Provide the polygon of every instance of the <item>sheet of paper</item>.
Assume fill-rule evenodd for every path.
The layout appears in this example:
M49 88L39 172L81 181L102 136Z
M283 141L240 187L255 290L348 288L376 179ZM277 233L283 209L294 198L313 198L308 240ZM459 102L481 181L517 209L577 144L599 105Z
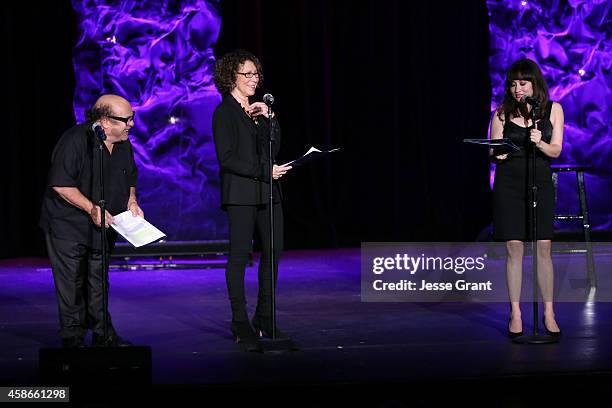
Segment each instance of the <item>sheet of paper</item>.
M113 222L111 226L130 243L136 247L143 246L166 236L166 235L143 218L141 217L134 217L130 211L126 211L113 217Z
M307 163L312 161L308 159L313 159L319 154L324 155L335 152L340 150L340 148L336 148L328 151L322 151L318 149L313 146L302 156L299 158L286 163L281 165L284 166L295 165L299 165Z

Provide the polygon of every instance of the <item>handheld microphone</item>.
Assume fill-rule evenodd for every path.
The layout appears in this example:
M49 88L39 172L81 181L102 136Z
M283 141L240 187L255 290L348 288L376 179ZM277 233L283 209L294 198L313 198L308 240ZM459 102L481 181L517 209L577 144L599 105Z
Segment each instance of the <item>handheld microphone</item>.
M102 141L106 140L107 137L104 130L99 122L95 122L92 126L92 130L93 130L97 138L101 140Z
M521 103L526 103L533 106L538 106L540 105L540 101L532 97L525 95L521 98Z
M274 96L268 93L263 96L263 101L266 105L271 106L274 102Z

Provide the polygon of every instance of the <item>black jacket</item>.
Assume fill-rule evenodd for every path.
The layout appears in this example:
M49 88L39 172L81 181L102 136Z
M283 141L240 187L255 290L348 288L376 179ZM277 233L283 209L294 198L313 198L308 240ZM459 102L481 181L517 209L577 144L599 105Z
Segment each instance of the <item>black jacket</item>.
M216 153L220 168L221 190L221 205L258 205L268 203L269 197L270 176L268 166L268 143L270 127L270 122L274 129L275 141L273 145L273 156L276 157L280 148L281 135L280 128L276 119L269 120L261 116L257 118L258 125L246 114L237 100L231 95L227 95L214 112L212 124ZM281 196L278 182L274 180L274 201L280 201Z

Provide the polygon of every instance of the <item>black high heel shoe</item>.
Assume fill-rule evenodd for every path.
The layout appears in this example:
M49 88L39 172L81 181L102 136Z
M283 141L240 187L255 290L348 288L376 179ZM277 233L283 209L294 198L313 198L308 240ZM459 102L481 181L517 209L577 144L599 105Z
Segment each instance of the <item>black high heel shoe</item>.
M545 316L542 317L542 322L545 329L547 335L553 337L560 337L562 332L560 330L557 332L550 331L547 327L545 321Z
M252 320L252 323L255 330L256 334L260 338L264 336L272 338L272 326L270 317L262 317L255 315ZM279 330L278 325L276 328L276 339L289 339L290 337L285 333Z
M523 336L523 330L522 330L519 332L514 332L510 331L510 329L508 326L508 336L510 339L514 339ZM512 318L509 318L509 325L510 325Z
M261 346L253 330L248 321L232 321L231 326L231 330L234 336L236 343L241 344L245 351L250 352L261 352L262 350Z

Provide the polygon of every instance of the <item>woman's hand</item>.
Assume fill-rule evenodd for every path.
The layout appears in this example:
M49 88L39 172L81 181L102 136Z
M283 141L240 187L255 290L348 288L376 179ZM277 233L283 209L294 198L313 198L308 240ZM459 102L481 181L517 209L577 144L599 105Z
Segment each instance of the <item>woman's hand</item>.
M273 172L272 176L274 180L276 180L280 178L291 169L292 169L292 166L283 166L273 165Z
M542 139L542 134L540 130L536 129L532 129L530 132L530 140L534 143L539 147L541 143Z
M265 103L261 102L256 102L252 104L245 110L250 117L255 118L258 116L267 116L268 111L268 107ZM274 117L274 113L272 113L272 117Z
M494 156L497 161L501 161L505 160L508 156L508 153L504 153L506 154L502 154Z

